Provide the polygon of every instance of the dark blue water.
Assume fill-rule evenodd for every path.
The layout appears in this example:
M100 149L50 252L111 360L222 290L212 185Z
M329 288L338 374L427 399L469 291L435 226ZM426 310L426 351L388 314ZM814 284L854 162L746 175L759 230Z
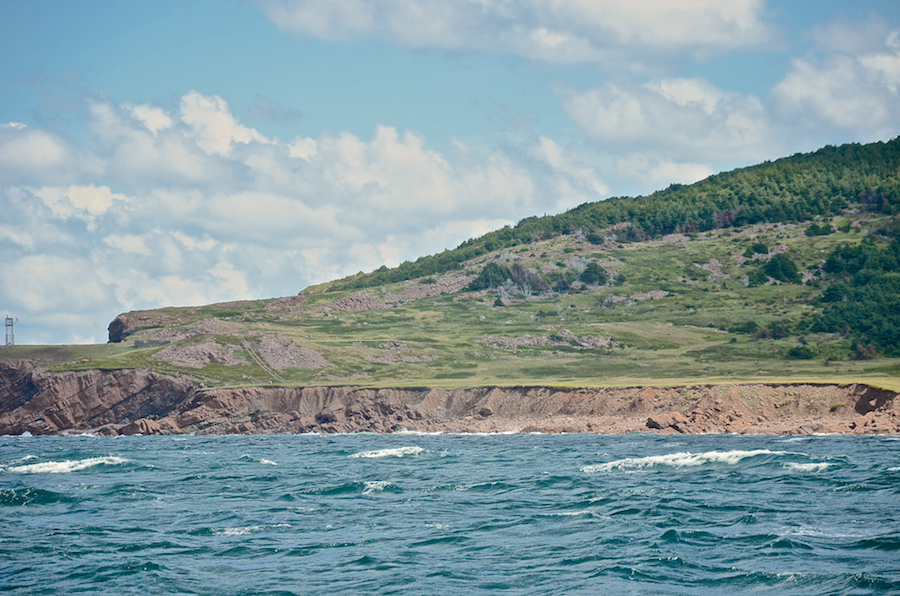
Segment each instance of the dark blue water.
M883 437L691 437L566 435L440 436L399 435L279 436L241 437L0 437L0 591L15 594L591 594L900 594L900 440Z

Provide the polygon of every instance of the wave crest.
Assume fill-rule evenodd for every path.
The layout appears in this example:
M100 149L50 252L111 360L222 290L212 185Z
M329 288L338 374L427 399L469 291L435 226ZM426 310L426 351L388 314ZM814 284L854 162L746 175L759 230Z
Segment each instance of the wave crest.
M617 460L603 464L586 466L581 469L585 473L607 472L615 470L628 470L643 469L657 466L682 467L693 467L713 463L733 465L745 459L763 455L782 455L786 452L762 450L751 450L713 451L701 453L682 452L670 454Z
M89 458L78 460L69 460L57 462L47 462L15 466L6 468L6 472L25 473L68 473L82 470L100 465L120 465L129 463L129 460L123 458L112 456Z
M351 458L373 458L396 457L402 457L408 455L417 455L425 450L423 448L416 446L408 446L406 447L402 447L360 452L350 455Z

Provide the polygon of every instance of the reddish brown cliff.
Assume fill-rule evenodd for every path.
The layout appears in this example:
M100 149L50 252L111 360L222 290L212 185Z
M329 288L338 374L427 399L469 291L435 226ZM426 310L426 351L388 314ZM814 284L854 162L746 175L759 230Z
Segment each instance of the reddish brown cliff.
M210 434L328 432L393 432L405 430L432 432L624 432L802 434L831 432L900 434L900 403L895 393L862 385L732 385L655 388L557 389L542 387L487 387L467 389L368 389L356 387L261 387L202 390L191 377L174 378L142 370L87 371L54 373L37 371L26 363L0 366L0 434L49 434L91 432L105 434L163 434L192 432Z

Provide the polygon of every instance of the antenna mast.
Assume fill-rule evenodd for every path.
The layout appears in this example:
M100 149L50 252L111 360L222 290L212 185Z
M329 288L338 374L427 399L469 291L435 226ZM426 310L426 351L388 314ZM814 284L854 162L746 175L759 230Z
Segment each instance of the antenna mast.
M18 320L11 317L7 316L5 320L6 338L6 346L9 347L15 346L15 342L14 325Z

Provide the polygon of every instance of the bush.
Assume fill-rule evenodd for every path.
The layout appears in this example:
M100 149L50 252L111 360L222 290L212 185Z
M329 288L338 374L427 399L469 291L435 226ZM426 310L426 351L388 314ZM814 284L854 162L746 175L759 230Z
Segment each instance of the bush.
M552 288L555 292L562 293L568 292L571 288L572 282L574 282L576 278L574 271L570 269L564 269L551 273L548 277Z
M770 259L763 269L764 273L770 277L779 281L787 283L797 283L800 279L799 272L797 267L791 259L782 253L776 255Z
M503 285L505 281L512 278L512 274L508 268L495 262L491 262L485 265L478 277L469 284L468 289L474 291L489 289L495 289Z
M739 325L732 326L727 330L732 333L755 334L759 332L760 328L758 324L754 321L750 321Z
M589 263L580 277L581 281L588 284L599 285L607 284L609 277L605 270L596 262Z
M586 239L592 244L597 245L601 245L605 243L605 237L595 232L591 232L586 235Z
M811 360L816 356L816 352L807 346L796 346L787 351L787 355L789 358L796 359Z
M748 282L750 286L757 286L764 285L769 282L769 277L765 273L763 269L758 269L748 274Z
M875 358L876 354L876 349L874 345L870 344L865 346L861 344L856 344L854 351L854 358L858 360L869 360Z
M789 336L790 335L788 327L784 324L780 322L775 321L770 323L767 327L760 329L756 334L757 337L761 339L781 339Z
M829 225L823 225L821 226L815 223L814 223L806 230L805 234L809 237L827 235L833 233L833 228Z
M768 254L769 251L766 245L762 243L755 243L744 252L744 257L748 258L752 258L756 254Z

